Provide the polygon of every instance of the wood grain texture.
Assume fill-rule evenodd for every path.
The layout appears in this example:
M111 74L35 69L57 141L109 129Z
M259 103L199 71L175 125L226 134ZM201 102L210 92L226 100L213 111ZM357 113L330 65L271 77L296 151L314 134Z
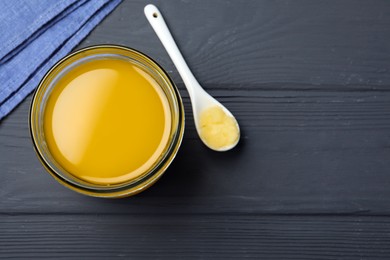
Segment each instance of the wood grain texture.
M313 89L318 85L350 85L381 86L390 84L390 45L388 44L390 36L390 2L385 0L369 1L361 1L347 0L343 1L279 0L243 1L221 0L207 1L203 0L185 1L167 0L169 1L152 1L160 8L173 35L190 66L201 83L222 83L235 84L266 83L311 84ZM143 14L143 7L151 1L125 1L118 10L99 26L81 46L99 43L116 43L133 47L146 53L155 59L173 75L176 81L182 82L170 59Z
M390 213L389 203L390 195L389 183L390 155L389 115L390 93L381 94L353 92L283 91L249 91L235 90L235 96L226 96L226 91L216 91L212 92L236 114L242 126L242 143L234 150L228 153L216 153L208 150L197 137L192 121L188 119L185 139L177 158L157 185L136 197L115 201L103 201L81 196L60 186L44 170L36 159L28 135L27 124L19 124L22 118L11 118L0 139L1 147L11 147L13 152L1 158L1 162L7 169L2 176L6 182L6 188L1 190L0 213L39 213L43 210L55 213L126 213L181 212L226 213L230 212L276 214L299 213L303 214L322 213L350 214L355 213L381 215ZM28 105L28 101L18 108L17 114L27 115ZM185 98L185 107L190 108L189 99ZM17 162L10 159L18 158ZM30 193L19 192L26 190Z
M216 259L239 259L243 258L268 259L386 259L390 253L390 229L389 218L367 217L309 217L301 216L275 217L195 215L140 216L118 215L111 216L103 215L86 216L82 215L39 215L25 216L17 216L3 217L0 226L0 252L4 258L29 258L33 256L38 258L61 259L108 259L116 257L135 259Z
M197 137L192 119L188 95L171 61L143 15L143 8L148 1L135 0L123 2L79 47L103 43L122 44L143 51L161 64L176 82L183 98L186 110L186 131L182 146L172 165L157 184L137 196L118 200L104 200L82 196L64 188L47 174L35 156L29 134L27 121L30 97L0 124L0 258L107 258L117 257L182 259L191 258L234 258L249 257L267 259L390 259L390 87L390 1L213 1L200 0L194 1L174 0L154 2L160 9L191 68L206 90L216 97L236 115L242 129L242 138L238 147L231 152L217 153L208 150Z

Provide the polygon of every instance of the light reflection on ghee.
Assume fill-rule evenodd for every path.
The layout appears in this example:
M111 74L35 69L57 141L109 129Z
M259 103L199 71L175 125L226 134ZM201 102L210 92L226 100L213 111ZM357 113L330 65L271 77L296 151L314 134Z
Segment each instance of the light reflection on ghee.
M63 90L57 99L53 113L53 136L57 143L58 148L64 157L74 164L80 164L91 141L92 136L91 134L97 126L99 120L99 116L102 112L112 89L108 86L116 82L118 75L114 70L106 69L97 69L85 73L72 80ZM91 84L90 79L95 77L99 74L99 79L98 84ZM89 100L89 105L86 105L86 100ZM71 126L68 122L72 122Z

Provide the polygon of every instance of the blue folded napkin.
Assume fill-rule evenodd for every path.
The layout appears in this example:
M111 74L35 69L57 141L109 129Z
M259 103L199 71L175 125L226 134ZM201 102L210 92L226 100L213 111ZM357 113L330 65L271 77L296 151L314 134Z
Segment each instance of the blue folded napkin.
M59 60L67 54L100 22L119 4L121 0L65 0L59 1L45 0L16 0L12 1L1 1L0 14L0 120L16 107L25 97L35 89L46 72Z

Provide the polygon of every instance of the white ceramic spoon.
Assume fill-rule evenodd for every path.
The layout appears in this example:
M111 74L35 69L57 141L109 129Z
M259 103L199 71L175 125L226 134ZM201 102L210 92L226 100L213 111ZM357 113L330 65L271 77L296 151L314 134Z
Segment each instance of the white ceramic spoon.
M231 149L236 146L240 138L240 132L238 124L232 113L203 89L193 75L180 52L165 22L163 17L155 5L150 4L145 6L144 10L146 17L162 43L176 67L179 73L182 78L187 89L191 100L194 118L196 129L203 143L211 149L218 151L226 151ZM237 127L237 132L238 136L235 142L219 148L211 147L207 141L202 136L199 123L199 119L202 112L211 107L215 107L216 106L221 107L225 114L233 119Z

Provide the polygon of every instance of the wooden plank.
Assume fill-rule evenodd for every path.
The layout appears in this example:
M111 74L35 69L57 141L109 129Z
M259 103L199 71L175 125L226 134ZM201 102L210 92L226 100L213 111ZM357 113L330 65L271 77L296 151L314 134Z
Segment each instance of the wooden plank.
M230 85L211 86L215 88L212 92L235 113L242 127L242 141L238 148L228 153L214 153L203 146L196 135L189 108L189 101L186 96L184 100L187 111L187 127L184 141L178 156L163 178L152 188L136 197L118 201L103 201L80 196L60 186L45 171L36 158L29 137L27 121L28 102L23 103L0 127L0 162L1 168L0 213L48 212L81 213L110 213L190 212L216 213L231 212L272 214L279 213L334 213L389 214L390 191L388 187L390 182L390 148L390 91L350 91L341 89L330 91L284 90L283 84L271 89L261 86L256 90L243 90Z
M258 259L386 259L390 256L390 222L388 217L347 217L293 216L270 216L266 217L231 215L169 215L165 216L135 215L23 215L19 216L0 216L0 257L6 259L17 258L104 259L118 257L137 259L239 259L244 257Z
M254 84L284 83L293 84L312 84L311 88L322 86L343 85L388 86L390 82L390 14L390 2L385 0L371 1L364 0L324 1L301 0L297 1L285 0L276 1L268 0L233 1L217 0L212 1L202 0L192 1L182 0L174 1L154 1L160 9L173 35L190 66L201 83ZM151 1L143 0L124 1L117 10L104 21L79 47L101 43L111 43L120 44L135 48L146 53L156 60L173 75L176 82L182 82L171 61L143 14L143 7Z

